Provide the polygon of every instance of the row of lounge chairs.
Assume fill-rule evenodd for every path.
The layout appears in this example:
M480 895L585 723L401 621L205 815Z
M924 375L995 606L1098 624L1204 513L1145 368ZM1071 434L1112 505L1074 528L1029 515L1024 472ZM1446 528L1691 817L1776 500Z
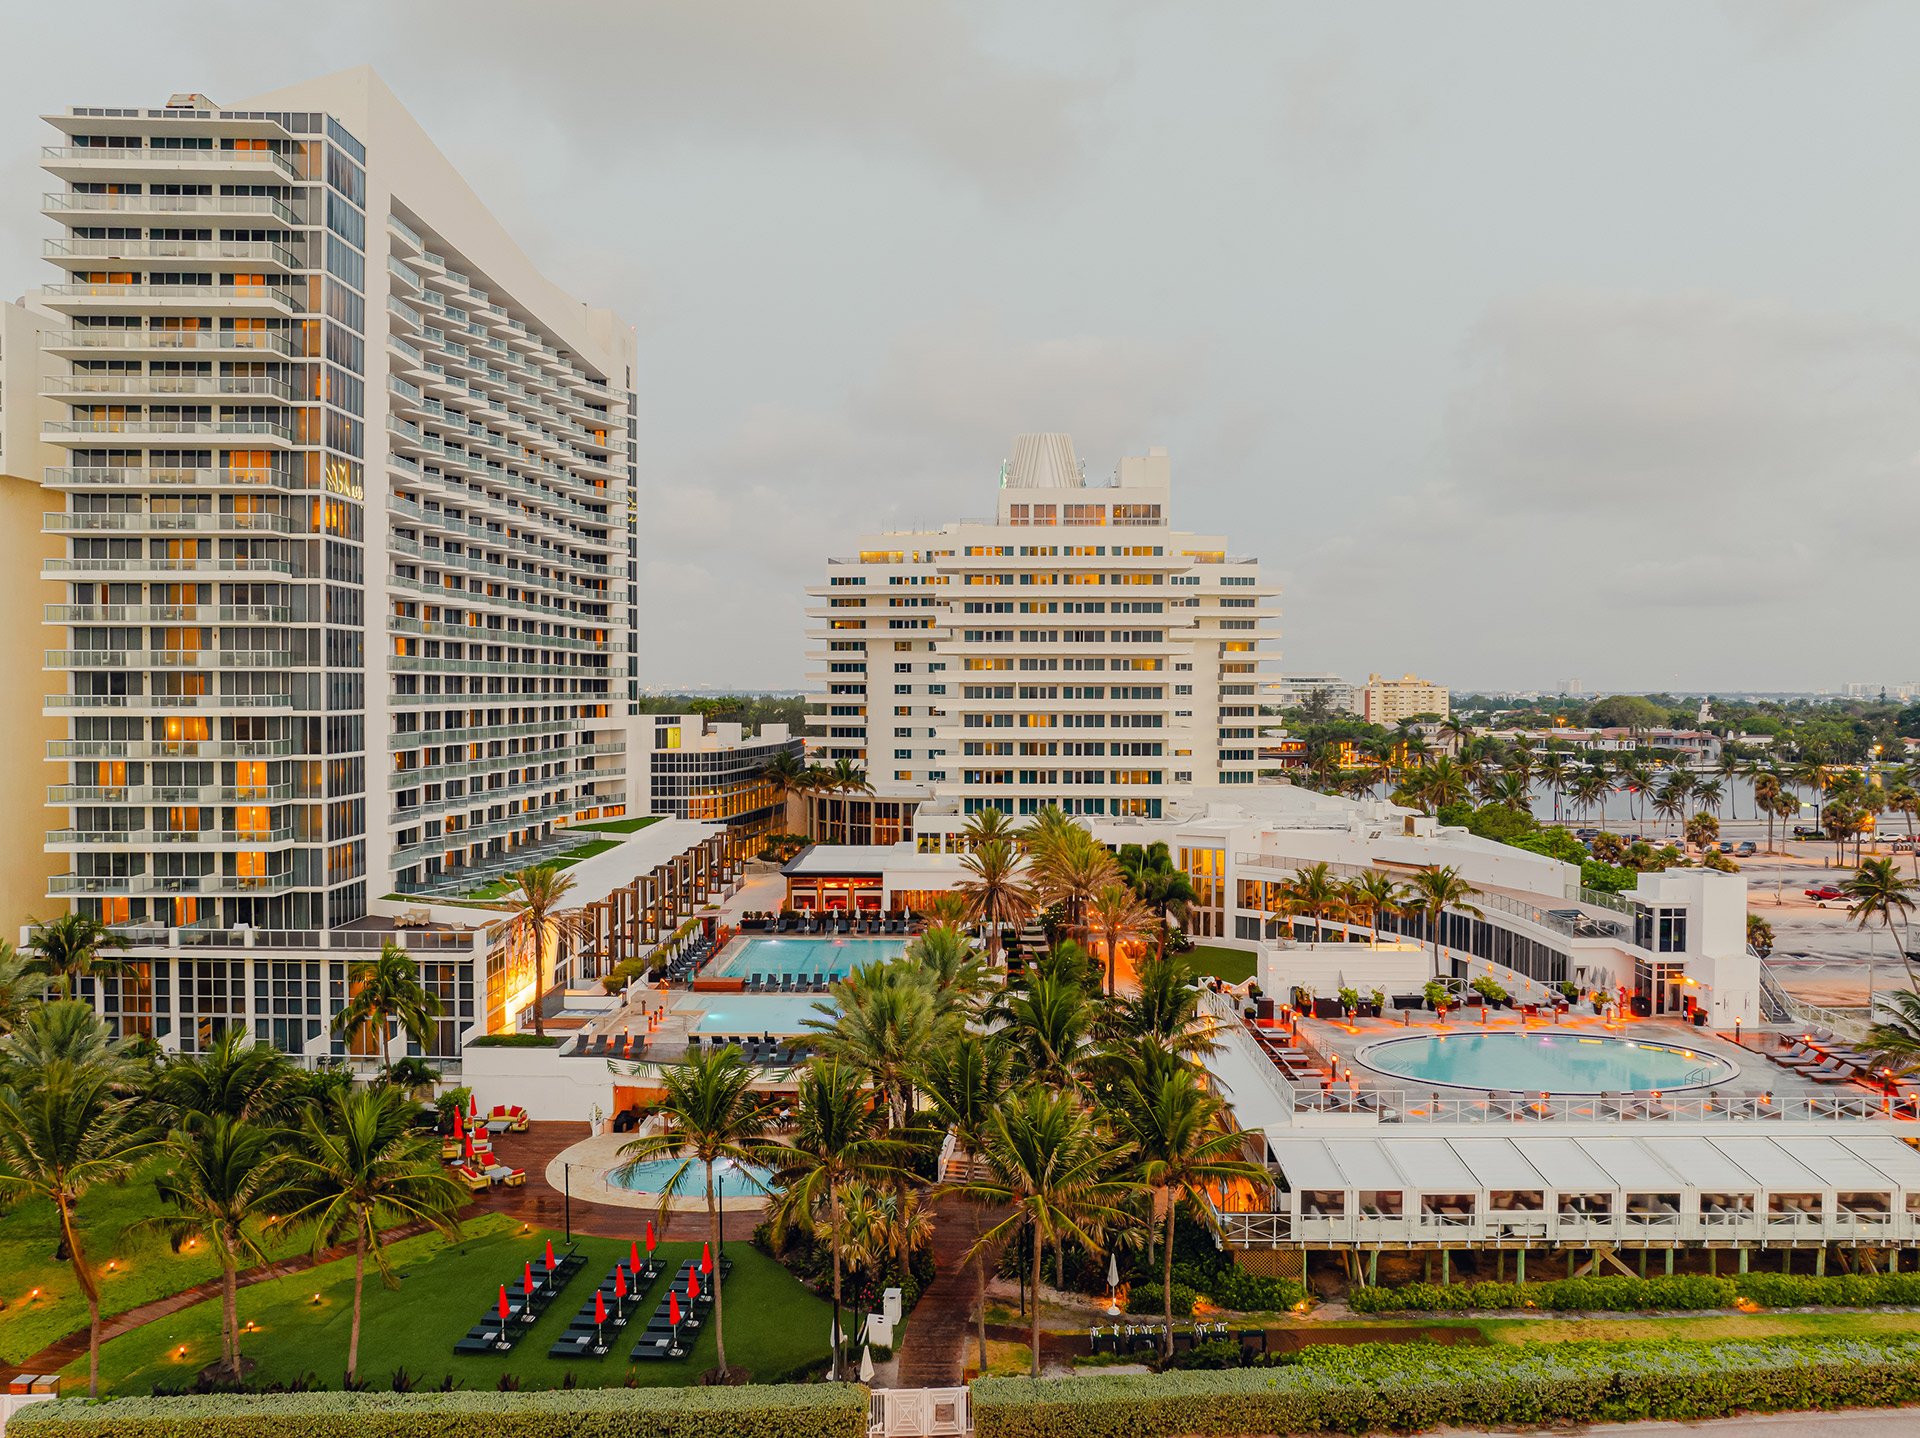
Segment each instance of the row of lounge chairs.
M456 1356L510 1351L585 1263L584 1257L571 1249L547 1268L545 1252L527 1261L520 1274L513 1276L503 1287L506 1294L506 1312L503 1318L496 1304L452 1348Z
M698 1269L698 1260L690 1259L683 1264L630 1353L632 1360L660 1360L684 1358L692 1345L681 1341L697 1332L712 1301L712 1288L708 1285L723 1281L731 1269L731 1260L722 1257L709 1281L701 1283L699 1298L692 1298L690 1280ZM676 1299L681 1322L677 1326L671 1321Z
M704 932L693 938L665 967L664 979L670 983L688 980L714 951L714 940Z
M604 1356L609 1349L607 1341L608 1330L624 1329L637 1315L647 1290L660 1276L662 1268L650 1257L638 1271L626 1271L626 1263L617 1261L572 1319L566 1332L549 1347L548 1357L556 1359ZM607 1316L605 1323L599 1322L599 1313L604 1310Z
M1295 1046L1277 1032L1249 1025L1248 1030L1267 1057L1286 1079L1295 1083L1325 1078L1325 1072L1319 1061L1303 1050Z
M748 1064L778 1067L790 1067L806 1061L812 1051L808 1045L775 1039L769 1036L762 1037L715 1035L690 1035L687 1042L689 1050L696 1050L704 1046L719 1050L731 1046L740 1049L743 1058Z
M1140 1353L1159 1351L1166 1331L1164 1325L1122 1325L1115 1323L1110 1329L1095 1325L1088 1329L1092 1355ZM1171 1336L1174 1353L1188 1351L1198 1344L1230 1341L1236 1336L1225 1322L1194 1323L1187 1327L1176 1326ZM1240 1329L1237 1335L1243 1354L1265 1353L1269 1350L1265 1329Z
M1872 1072L1872 1059L1868 1054L1839 1042L1830 1032L1821 1029L1817 1036L1813 1034L1790 1041L1777 1049L1767 1051L1765 1056L1777 1066L1818 1083L1835 1084L1864 1081L1891 1093L1902 1091L1902 1085L1886 1083Z
M744 920L741 928L758 927L760 931L781 934L809 935L816 934L903 935L909 932L912 922L911 917L904 913L887 915L835 912L823 914L801 913L780 915L769 923L751 924Z
M616 1034L605 1034L587 1037L575 1052L575 1056L614 1060L630 1060L643 1058L648 1039L647 1035L636 1035L629 1033Z
M826 994L834 981L833 976L824 974L759 973L755 972L748 975L743 985L745 992L755 993L806 994Z

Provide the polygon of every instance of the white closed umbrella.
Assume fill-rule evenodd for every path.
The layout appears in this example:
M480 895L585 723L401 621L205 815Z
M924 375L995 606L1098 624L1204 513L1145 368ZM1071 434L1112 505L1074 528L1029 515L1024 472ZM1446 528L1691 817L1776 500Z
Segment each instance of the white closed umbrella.
M859 1370L860 1379L864 1383L870 1383L873 1379L875 1370L870 1347L869 1345L863 1345L863 1352Z
M1117 1288L1119 1276L1117 1266L1117 1256L1110 1253L1108 1272L1108 1279L1110 1291L1110 1302L1107 1312L1109 1316L1117 1316L1120 1311L1117 1304Z

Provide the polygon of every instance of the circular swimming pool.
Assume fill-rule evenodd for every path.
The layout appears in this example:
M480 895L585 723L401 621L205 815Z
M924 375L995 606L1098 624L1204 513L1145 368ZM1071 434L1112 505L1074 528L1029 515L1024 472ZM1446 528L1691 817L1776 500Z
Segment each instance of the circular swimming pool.
M1722 1083L1738 1071L1731 1063L1686 1046L1557 1030L1479 1032L1465 1029L1449 1033L1428 1033L1388 1039L1365 1046L1357 1053L1360 1062L1380 1073L1438 1087L1491 1091L1579 1095L1618 1092L1677 1091Z
M682 1166L682 1160L662 1158L643 1161L630 1168L615 1168L607 1174L609 1186L637 1192L659 1195ZM722 1160L713 1165L717 1193L730 1199L763 1196L768 1192L769 1170L758 1165ZM685 1165L685 1171L670 1192L676 1198L705 1200L705 1170L703 1164L693 1161Z

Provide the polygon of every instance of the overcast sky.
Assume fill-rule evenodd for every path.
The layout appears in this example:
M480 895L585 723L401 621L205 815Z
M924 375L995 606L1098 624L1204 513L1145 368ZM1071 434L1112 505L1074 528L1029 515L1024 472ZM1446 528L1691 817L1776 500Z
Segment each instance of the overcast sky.
M1418 673L1457 686L1808 688L1920 678L1911 622L1920 495L1920 185L1920 5L1893 0L1595 0L1591 3L901 3L591 3L95 0L84 9L6 4L0 43L16 56L0 108L0 290L41 284L37 114L71 104L146 105L194 89L225 103L344 65L372 62L548 273L639 327L645 681L785 688L803 682L803 586L860 530L984 514L1015 432L1066 429L1095 477L1152 443L1172 449L1177 524L1227 534L1283 583L1286 668Z

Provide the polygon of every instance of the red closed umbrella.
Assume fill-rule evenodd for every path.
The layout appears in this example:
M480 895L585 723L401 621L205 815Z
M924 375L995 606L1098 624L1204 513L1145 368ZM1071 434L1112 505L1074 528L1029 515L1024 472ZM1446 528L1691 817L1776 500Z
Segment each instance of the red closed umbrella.
M630 1253L629 1264L632 1270L637 1274L641 1266L639 1255L639 1243L630 1241Z
M697 1299L700 1295L700 1286L698 1269L688 1271L688 1295L690 1299Z
M498 1305L498 1313L503 1326L503 1330L509 1314L509 1302L505 1285L501 1284L499 1292Z
M469 1103L469 1113L471 1118L475 1120L479 1119L479 1113L477 1101L477 1095L470 1092Z
M617 1265L615 1275L615 1294L617 1299L623 1299L627 1295L628 1289L625 1268Z
M647 1220L645 1230L645 1245L649 1254L653 1252L656 1246L656 1238L653 1220Z
M676 1328L681 1320L681 1314L677 1292L670 1292L669 1305L669 1314L670 1324Z
M530 1260L525 1262L523 1274L523 1292L530 1297L533 1290L533 1281Z
M704 1275L710 1275L712 1271L712 1261L710 1247L707 1242L703 1242L701 1259L699 1265L699 1272Z
M597 1325L604 1325L606 1318L606 1309L604 1301L604 1295L596 1290L595 1297L595 1320Z
M553 1248L550 1237L545 1244L545 1263L550 1273L555 1267L555 1262Z
M465 1138L465 1130L461 1110L457 1108L453 1111L453 1137L458 1138Z
M470 1134L463 1136L463 1158L470 1163L474 1157L474 1148L472 1138Z

